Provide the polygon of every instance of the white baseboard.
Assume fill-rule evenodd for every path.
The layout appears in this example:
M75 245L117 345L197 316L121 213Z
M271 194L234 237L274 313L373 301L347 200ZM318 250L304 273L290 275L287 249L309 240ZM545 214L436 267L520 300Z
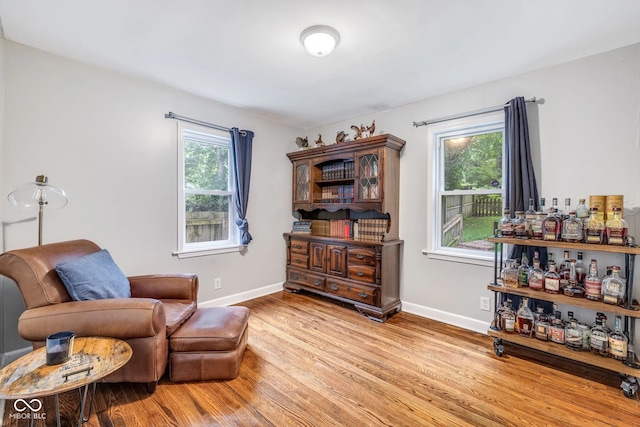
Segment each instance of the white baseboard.
M402 302L402 311L406 311L406 312L438 321L456 326L476 332L486 334L489 324L486 322L458 315L432 308L406 302Z
M197 302L199 307L213 307L228 306L277 292L282 291L284 282L280 282L275 284L252 290L216 299L201 302Z

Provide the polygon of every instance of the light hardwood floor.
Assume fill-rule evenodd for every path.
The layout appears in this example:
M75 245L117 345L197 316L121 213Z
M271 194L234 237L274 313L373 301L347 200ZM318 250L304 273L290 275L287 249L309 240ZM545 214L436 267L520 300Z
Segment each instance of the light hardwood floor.
M95 410L86 426L396 426L625 426L640 425L640 400L623 397L618 374L577 364L508 344L502 357L496 356L489 337L402 312L382 324L369 320L348 307L321 298L284 292L274 294L242 303L251 309L249 342L239 377L232 381L176 384L163 379L153 395L147 395L140 384L98 384ZM73 425L78 393L67 393L61 397L64 425ZM13 402L8 401L3 426L27 425L9 419ZM54 425L53 399L47 398L45 404L49 425Z

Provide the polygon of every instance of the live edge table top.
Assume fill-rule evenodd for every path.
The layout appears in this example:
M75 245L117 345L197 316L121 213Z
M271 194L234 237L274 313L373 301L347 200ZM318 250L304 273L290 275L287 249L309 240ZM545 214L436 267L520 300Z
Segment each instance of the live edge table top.
M0 399L10 399L46 396L69 391L94 382L117 370L129 361L132 355L132 350L128 343L118 339L102 337L76 337L74 341L72 355L68 361L62 364L50 366L46 364L46 350L44 346L25 355L0 370Z

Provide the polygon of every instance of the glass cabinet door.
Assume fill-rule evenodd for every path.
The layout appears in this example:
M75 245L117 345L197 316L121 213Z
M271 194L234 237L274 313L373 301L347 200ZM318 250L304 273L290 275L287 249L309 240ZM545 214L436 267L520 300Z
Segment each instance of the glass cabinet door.
M360 155L357 160L358 168L358 196L361 201L375 201L380 200L382 191L379 173L380 169L380 161L377 149L375 152L368 153Z
M294 202L310 202L310 171L309 162L304 163L299 163L295 165L294 170L295 177L294 178Z

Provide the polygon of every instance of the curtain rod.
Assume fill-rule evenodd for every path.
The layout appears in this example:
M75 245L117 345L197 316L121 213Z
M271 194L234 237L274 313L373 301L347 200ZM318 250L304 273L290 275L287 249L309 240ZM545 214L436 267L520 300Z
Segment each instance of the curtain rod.
M166 118L174 119L187 122L198 125L211 128L222 131L226 132L230 132L232 129L225 127L206 122L178 115L172 112L168 112L163 116ZM246 135L246 131L242 130L239 132L243 135Z
M500 105L463 113L447 116L435 119L427 120L419 122L413 122L413 126L416 127L428 125L451 120L461 118L484 114L499 111L503 109L510 104L504 104ZM533 98L525 100L525 102L531 102L536 103L537 100L534 96Z

